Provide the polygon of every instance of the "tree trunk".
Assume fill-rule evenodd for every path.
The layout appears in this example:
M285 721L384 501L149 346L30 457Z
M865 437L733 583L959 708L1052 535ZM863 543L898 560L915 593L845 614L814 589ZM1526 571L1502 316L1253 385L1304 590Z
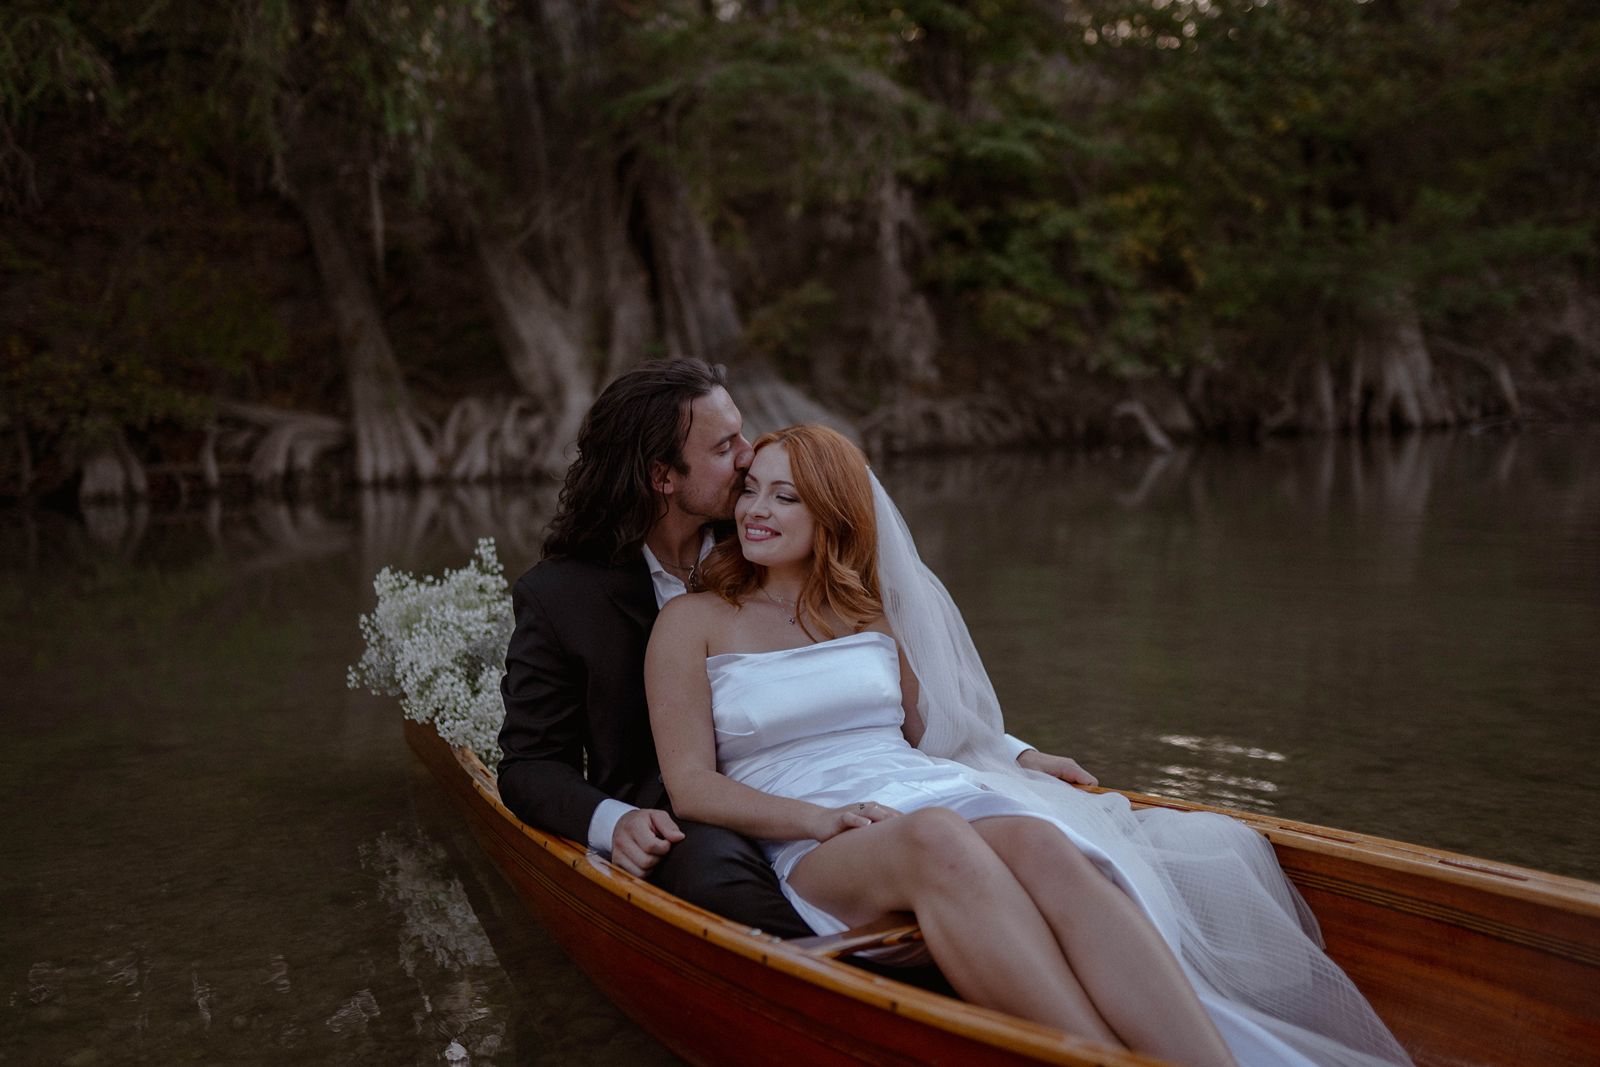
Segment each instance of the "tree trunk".
M608 380L644 359L654 335L654 313L650 298L648 273L627 233L627 206L614 183L599 207L600 223L605 252L603 295L607 324L607 336L604 379Z
M1326 358L1318 357L1313 361L1310 383L1314 413L1309 427L1323 433L1331 432L1337 427L1338 418L1333 377Z
M376 296L348 237L338 223L328 193L315 184L295 190L294 200L306 223L318 267L340 339L351 412L357 482L364 484L394 484L433 479L439 474L437 461L412 402L385 330Z
M575 437L595 392L594 374L585 348L583 322L557 298L510 240L479 234L474 242L485 281L493 319L508 365L519 384L547 413L545 446L536 453L535 463L544 471L557 473L565 468L564 449Z
M1395 298L1390 309L1375 320L1361 346L1376 368L1376 390L1372 407L1367 413L1369 426L1378 429L1391 428L1405 430L1453 424L1456 420L1454 412L1436 378L1416 305L1408 293Z
M221 477L216 451L218 435L218 426L215 419L210 419L206 425L199 458L203 483L208 492L215 493L220 489Z
M539 465L554 471L565 466L564 449L574 438L597 384L645 357L654 327L647 275L628 239L628 206L616 146L595 135L590 108L597 81L605 77L601 56L610 26L608 7L593 0L520 0L510 17L519 31L502 35L495 67L511 201L490 206L484 214L490 221L469 227L486 280L491 311L512 374L548 416ZM522 227L509 227L498 218L508 214L525 220ZM522 237L504 237L512 229L523 229Z
M644 196L649 225L649 238L667 353L673 358L696 357L712 362L723 362L736 356L743 329L724 266L717 252L705 221L700 218L679 178L658 168L646 181Z
M23 496L27 494L33 482L33 469L32 450L26 429L20 420L13 420L12 425L17 448L18 462L18 495Z
M80 503L143 497L147 494L148 486L143 464L131 450L120 428L107 443L92 451L84 462L82 479L79 489Z
M885 379L898 392L936 385L939 377L936 359L939 343L938 326L928 301L914 286L907 265L905 251L918 226L911 194L886 170L879 181L874 200L876 219L875 250L877 273L876 313L870 326L869 339L874 362L883 368Z

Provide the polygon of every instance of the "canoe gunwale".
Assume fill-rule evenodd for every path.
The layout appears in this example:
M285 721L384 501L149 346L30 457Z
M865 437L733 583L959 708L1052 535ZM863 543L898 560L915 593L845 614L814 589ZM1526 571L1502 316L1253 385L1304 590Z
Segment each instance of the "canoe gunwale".
M1174 810L1220 812L1254 828L1282 851L1288 849L1360 862L1366 866L1424 876L1433 881L1448 883L1512 899L1525 900L1546 907L1557 905L1572 914L1600 920L1600 885L1578 879L1438 849L1432 849L1360 833L1343 831L1259 813L1218 808L1200 803L1097 787L1090 791L1121 793L1136 807L1160 807Z
M575 873L586 886L616 897L651 917L707 943L770 970L965 1041L977 1042L1025 1062L1080 1067L1163 1067L1163 1062L1125 1051L1113 1050L1055 1029L929 991L844 963L829 955L809 951L779 937L731 921L674 896L614 866L591 849L525 824L502 804L493 776L471 750L446 745L431 726L405 721L405 730L411 746L431 765L449 758L463 773L483 810L474 812L490 833L516 836L521 850L538 849ZM576 893L530 870L546 888L561 897L564 905L598 920L598 913ZM633 951L657 955L657 946L608 920L604 925ZM532 860L519 853L518 862L531 867ZM660 1029L638 1019L661 1038Z
M790 1037L803 1032L819 1062L913 1063L930 1061L1130 1066L1158 1061L1100 1045L843 963L841 958L868 946L921 936L914 923L888 919L835 936L788 941L707 912L617 868L591 850L522 823L500 801L495 778L471 752L447 746L430 726L406 721L407 741L464 809L473 831L530 908L549 924L551 913L567 928L563 947L621 1008L693 1063L743 1062L725 1050L699 1050L676 1016L663 1015L631 988L630 966L653 967L678 998L710 994L738 1004L745 1017L724 1023ZM1422 1067L1498 1063L1581 1064L1600 1046L1600 1005L1582 991L1600 986L1600 884L1271 816L1122 791L1133 806L1226 813L1265 836L1324 927L1329 954L1349 973ZM883 1024L861 1016L863 1011L887 1013ZM674 959L657 939L676 940ZM748 986L730 986L728 974L739 974ZM803 1010L774 992L808 1002ZM598 942L617 957L595 956Z

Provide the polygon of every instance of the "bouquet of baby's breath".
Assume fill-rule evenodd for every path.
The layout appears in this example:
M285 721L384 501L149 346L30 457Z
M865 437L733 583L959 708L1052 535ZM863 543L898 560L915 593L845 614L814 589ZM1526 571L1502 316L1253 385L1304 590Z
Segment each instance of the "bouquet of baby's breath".
M445 741L473 749L492 770L500 758L496 738L504 714L499 686L506 647L514 626L507 584L492 539L484 538L467 566L439 577L411 575L385 568L375 576L376 609L359 620L367 646L358 664L350 668L347 681L351 689L365 687L380 695L398 695L403 713L415 722L432 723Z

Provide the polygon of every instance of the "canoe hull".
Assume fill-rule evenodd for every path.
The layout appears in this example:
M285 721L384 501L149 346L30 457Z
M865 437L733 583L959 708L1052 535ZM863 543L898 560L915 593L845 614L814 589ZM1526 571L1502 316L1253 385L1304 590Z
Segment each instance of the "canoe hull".
M559 840L523 826L463 770L454 752L429 728L406 723L408 740L463 810L475 837L533 914L569 956L619 1008L688 1062L712 1067L765 1063L786 1065L901 1064L1001 1065L1050 1064L1149 1067L1156 1061L1102 1050L1066 1035L789 948L775 938L756 935L666 895Z
M1080 1039L860 970L735 925L657 890L559 838L527 827L502 806L492 778L473 757L451 750L430 727L406 722L407 740L463 811L474 835L535 917L612 1002L681 1057L694 1064L1060 1064L1129 1067L1156 1061L1100 1048ZM1230 813L1264 834L1321 923L1330 956L1342 966L1422 1067L1507 1064L1576 1065L1600 1061L1600 886L1249 813ZM1195 810L1203 805L1129 794L1134 803Z
M1421 1067L1494 1064L1595 1065L1600 1057L1600 887L1582 881L1367 836L1250 813L1229 812L1271 840L1280 864L1320 921L1328 955L1341 966ZM1131 794L1133 801L1191 811L1205 806Z

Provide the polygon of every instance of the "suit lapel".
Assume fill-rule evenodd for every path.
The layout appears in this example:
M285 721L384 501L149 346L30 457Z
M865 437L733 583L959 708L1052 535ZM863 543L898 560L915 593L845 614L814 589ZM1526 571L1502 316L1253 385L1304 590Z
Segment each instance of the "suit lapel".
M649 572L642 555L627 563L610 568L607 578L606 593L620 610L646 632L652 627L658 612Z

